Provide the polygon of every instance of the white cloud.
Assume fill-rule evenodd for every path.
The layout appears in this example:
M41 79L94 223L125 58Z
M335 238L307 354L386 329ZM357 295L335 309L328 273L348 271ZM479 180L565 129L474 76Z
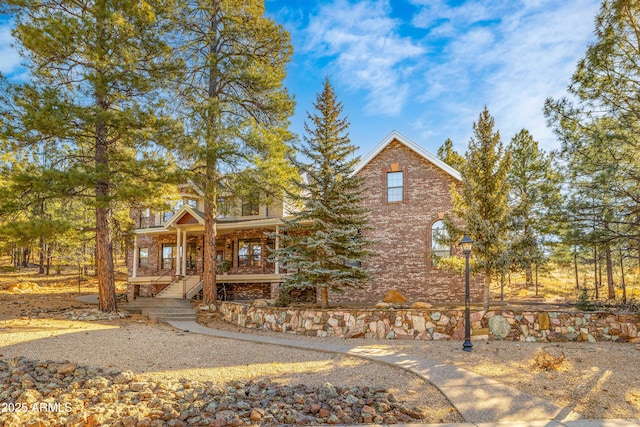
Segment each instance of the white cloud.
M369 0L351 4L345 0L337 0L331 3L323 5L317 15L311 17L307 31L307 40L303 47L306 53L320 57L331 57L330 69L333 79L357 91L362 90L367 91L365 108L368 113L395 115L399 114L410 93L410 84L403 78L412 71L416 60L425 52L423 48L408 37L401 37L396 30L400 23L388 16L390 9L388 1L382 0Z
M578 0L571 2L549 1L524 4L513 2L507 7L492 7L493 17L476 2L468 2L454 8L449 8L441 2L425 6L413 23L431 29L430 37L438 38L443 45L439 56L431 58L431 66L424 70L425 89L421 98L425 104L437 105L441 119L438 124L448 129L448 133L454 141L465 146L471 134L471 126L486 103L496 122L496 129L500 130L505 143L522 128L528 128L546 149L554 146L553 132L547 128L542 110L545 98L563 96L579 58L583 56L587 43L591 39L593 18L598 10L599 0ZM432 122L432 116L424 114L424 122Z
M0 73L6 76L14 73L20 69L21 59L16 49L12 45L14 40L11 34L11 30L12 22L5 22L0 25Z

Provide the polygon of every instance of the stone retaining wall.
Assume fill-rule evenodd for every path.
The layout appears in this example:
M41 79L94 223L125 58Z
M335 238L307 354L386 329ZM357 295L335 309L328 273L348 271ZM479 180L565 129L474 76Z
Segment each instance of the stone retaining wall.
M312 336L329 337L424 340L464 339L464 310L375 309L326 309L301 309L251 306L232 302L223 302L220 309L223 319L236 325L247 328L260 328L275 331ZM517 341L599 341L640 342L640 313L628 314L601 312L523 311L493 310L471 312L472 339L496 338Z

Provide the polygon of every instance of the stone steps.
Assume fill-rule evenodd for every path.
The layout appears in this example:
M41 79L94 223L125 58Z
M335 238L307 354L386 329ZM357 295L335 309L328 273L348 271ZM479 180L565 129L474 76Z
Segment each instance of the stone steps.
M139 313L147 317L153 321L166 321L171 320L196 321L196 311L191 308L190 301L180 298L139 298L124 305L123 308L130 312Z

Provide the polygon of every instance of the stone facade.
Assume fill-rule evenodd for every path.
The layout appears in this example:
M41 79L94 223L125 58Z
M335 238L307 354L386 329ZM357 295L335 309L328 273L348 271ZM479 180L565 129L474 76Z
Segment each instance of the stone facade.
M226 301L220 308L223 319L241 327L268 330L310 336L355 338L423 340L464 339L464 310L374 309L300 309L250 306ZM514 341L536 341L551 342L574 341L611 341L640 343L640 314L628 314L604 312L517 311L476 311L471 313L471 323L472 339L502 339Z
M367 189L364 195L364 203L370 211L369 219L372 229L368 236L377 242L374 250L377 255L362 266L372 271L374 279L362 289L349 291L342 295L331 294L331 301L350 302L354 301L375 303L383 300L385 294L395 288L411 301L448 302L464 302L464 276L435 268L432 259L432 225L452 209L450 188L460 183L455 177L417 152L399 134L357 172L364 180ZM387 176L388 172L403 172L403 201L389 202L387 198ZM482 288L481 277L471 279L471 300L482 301ZM458 248L453 248L454 255Z

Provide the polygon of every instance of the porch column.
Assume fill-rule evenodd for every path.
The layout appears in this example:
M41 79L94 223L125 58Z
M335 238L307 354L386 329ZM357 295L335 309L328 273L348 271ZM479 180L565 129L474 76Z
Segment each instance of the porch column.
M187 232L185 229L182 234L183 239L182 244L182 258L181 256L182 264L182 269L183 275L186 275L186 262L187 256L186 252L187 248Z
M279 226L276 226L276 230L275 245L275 249L276 251L279 250L280 239L279 236ZM277 257L275 261L275 266L274 273L276 274L280 274L279 271L279 262Z
M178 227L177 231L176 246L176 254L175 258L176 268L176 275L179 276L181 275L181 260L180 251L181 231Z
M138 256L139 256L138 251L137 238L137 234L134 234L133 256L132 276L133 278L137 278Z

